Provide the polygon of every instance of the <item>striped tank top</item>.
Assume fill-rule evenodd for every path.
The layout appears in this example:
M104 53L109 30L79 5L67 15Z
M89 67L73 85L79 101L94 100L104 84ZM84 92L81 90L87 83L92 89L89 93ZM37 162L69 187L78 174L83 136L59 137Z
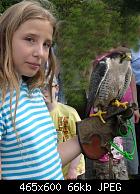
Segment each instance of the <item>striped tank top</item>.
M1 152L2 174L2 179L7 180L63 180L62 167L61 160L58 152L57 151L57 134L53 123L40 91L40 89L36 89L30 94L26 83L22 82L20 89L20 95L17 109L16 114L16 131L13 129L10 110L10 95L11 94L7 93L4 105L0 109L0 138L1 142L0 147ZM16 92L14 92L12 100L12 115L14 115L14 111L16 100Z

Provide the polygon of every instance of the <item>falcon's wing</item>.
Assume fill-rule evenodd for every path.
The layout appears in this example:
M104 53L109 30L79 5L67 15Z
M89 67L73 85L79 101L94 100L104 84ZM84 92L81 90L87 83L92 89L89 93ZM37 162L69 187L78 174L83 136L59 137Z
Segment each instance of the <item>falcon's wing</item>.
M93 70L91 75L89 89L87 104L86 111L86 117L88 117L92 106L94 105L94 102L96 98L98 92L102 82L104 80L109 68L109 66L106 62L106 60L103 60L99 62Z
M121 99L124 95L130 84L131 80L132 73L132 69L130 68L128 68L128 70L125 76L125 80L124 85L122 89L119 93L117 97L118 100L122 100Z

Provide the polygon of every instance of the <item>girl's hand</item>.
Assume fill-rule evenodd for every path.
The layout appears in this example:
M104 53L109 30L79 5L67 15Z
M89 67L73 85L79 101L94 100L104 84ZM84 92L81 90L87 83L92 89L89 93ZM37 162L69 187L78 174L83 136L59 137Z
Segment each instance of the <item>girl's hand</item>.
M68 180L73 180L77 179L77 173L75 168L70 168L68 171L68 173L65 179Z

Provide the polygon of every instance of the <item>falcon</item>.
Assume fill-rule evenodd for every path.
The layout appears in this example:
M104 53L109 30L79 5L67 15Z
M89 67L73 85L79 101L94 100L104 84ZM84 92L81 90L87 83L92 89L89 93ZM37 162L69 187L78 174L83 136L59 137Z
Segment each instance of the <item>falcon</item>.
M135 105L131 105L131 103L125 102L122 103L121 100L130 84L132 74L131 65L131 55L128 49L119 49L121 48L110 51L99 57L94 61L92 74L91 74L87 104L86 114L86 118L76 123L77 127L77 132L82 151L85 156L90 159L99 159L103 155L107 153L112 157L111 151L111 147L114 137L126 135L128 131L127 126L127 120L131 118L135 109Z
M125 110L127 107L128 102L120 103L121 99L125 93L130 83L132 74L131 63L131 54L129 50L130 49L126 49L122 48L124 49L115 49L103 55L95 60L93 64L93 70L90 79L89 90L87 104L86 113L86 117L93 116L99 116L102 122L105 123L105 120L103 119L103 115L106 114L106 109L111 105L119 107L122 106ZM93 114L90 114L91 108L94 107L94 109Z

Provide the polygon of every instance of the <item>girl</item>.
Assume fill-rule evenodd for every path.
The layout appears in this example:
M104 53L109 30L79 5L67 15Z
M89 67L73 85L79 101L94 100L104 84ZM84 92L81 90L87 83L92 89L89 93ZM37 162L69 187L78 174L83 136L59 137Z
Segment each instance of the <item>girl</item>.
M55 34L56 25L56 21L49 11L46 10L37 3L30 1L23 1L12 6L5 11L0 18L0 140L1 144L0 148L1 160L1 178L10 180L19 179L32 179L39 180L43 179L58 180L63 178L61 167L61 158L63 166L64 165L69 162L80 154L81 152L77 137L70 140L57 146L57 137L55 128L48 111L39 88L42 87L45 79L44 68L45 63L49 60L51 64L49 68L48 75L51 74L50 83L51 86L55 65L54 58L51 47L53 35Z

